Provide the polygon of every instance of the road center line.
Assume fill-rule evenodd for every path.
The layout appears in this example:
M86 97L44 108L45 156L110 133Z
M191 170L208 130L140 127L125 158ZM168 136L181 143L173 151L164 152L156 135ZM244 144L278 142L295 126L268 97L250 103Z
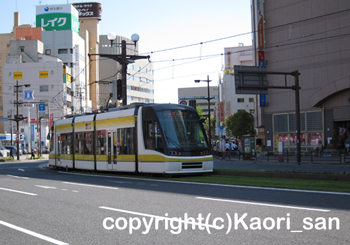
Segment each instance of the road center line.
M195 197L198 199L215 201L228 202L232 203L245 204L251 205L266 206L271 207L286 208L291 209L306 210L311 211L326 212L330 212L330 210L322 209L307 208L303 207L289 206L283 205L267 204L263 203L249 202L232 200L222 199L211 198L199 197Z
M63 184L77 185L80 186L92 187L99 188L112 189L116 190L120 188L118 188L105 186L94 185L84 184L77 183L67 182L63 182Z
M54 244L61 245L65 245L69 243L62 242L52 238L46 236L29 230L22 228L6 222L0 220L0 224L5 226L16 230L27 234L38 238L52 243Z
M46 186L38 185L34 185L37 187L47 189L58 189L56 187Z
M34 196L38 195L37 194L26 192L15 190L3 188L0 187L0 190L5 190L6 191L18 193L23 194Z

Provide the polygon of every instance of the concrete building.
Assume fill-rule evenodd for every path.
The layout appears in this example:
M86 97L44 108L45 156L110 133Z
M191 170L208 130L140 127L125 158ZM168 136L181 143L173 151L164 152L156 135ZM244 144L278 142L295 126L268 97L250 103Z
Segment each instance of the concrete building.
M86 90L87 84L89 83L87 74L86 63L86 51L85 42L83 38L79 36L78 11L70 4L65 4L61 5L42 5L36 6L36 23L37 27L43 27L45 31L42 32L42 41L44 45L45 54L60 58L66 66L70 67L72 71L72 86L71 90L72 100L71 108L73 114L78 114L92 111L90 97ZM57 95L51 95L55 97Z
M44 44L44 53L53 57L56 57L62 60L64 64L72 70L71 93L72 98L71 105L71 110L73 114L80 114L86 112L92 112L92 107L91 102L89 99L89 95L85 89L88 82L85 75L86 71L85 58L85 42L78 34L71 30L63 30L61 31L44 31L42 34L42 41ZM53 98L60 95L52 94Z
M225 48L225 73L223 77L223 83L220 85L222 93L222 98L221 102L223 102L225 110L224 117L227 117L235 113L240 110L245 110L255 116L257 108L256 100L256 96L252 95L236 94L235 90L234 69L233 69L235 65L250 66L254 65L253 58L253 51L252 46L241 46L235 47Z
M350 98L350 53L348 47L350 40L349 32L350 12L350 2L345 0L324 1L315 3L311 1L272 1L252 0L253 16L253 32L255 36L254 47L256 51L256 65L265 65L268 72L286 72L299 71L301 123L301 149L306 152L330 144L334 130L337 135L344 135L342 140L349 140L350 120L350 108L349 104ZM296 113L295 92L290 89L270 89L266 98L268 105L265 109L264 118L261 123L265 128L267 150L277 150L278 142L283 142L285 148L291 151L296 151ZM269 86L283 86L285 82L284 76L267 75ZM294 85L294 77L288 76L285 83L289 86Z
M49 143L47 139L52 122L56 119L64 117L64 115L71 114L71 108L72 98L69 93L71 89L70 68L66 68L62 60L56 57L44 55L44 44L38 40L15 40L10 42L10 52L7 58L7 64L4 64L3 99L3 110L9 119L13 119L18 115L28 119L19 122L18 134L23 136L20 140L21 147L29 150L33 148L37 149L39 144L43 147L48 147ZM15 122L8 121L4 123L4 133L12 133L12 143L16 138L17 127ZM39 104L44 104L45 108L43 112L39 112L38 108ZM0 143L4 145L10 144L11 140L6 139Z
M10 53L10 40L19 40L23 39L30 40L34 39L41 40L41 34L42 28L37 28L30 25L20 25L20 13L16 12L14 14L14 19L13 23L14 23L12 32L8 33L1 33L0 36L0 96L3 97L3 79L4 75L3 68L7 61L7 57ZM4 103L3 105L4 100L0 99L0 117L7 117L6 111L4 114ZM0 132L4 132L4 125L2 121L0 121Z

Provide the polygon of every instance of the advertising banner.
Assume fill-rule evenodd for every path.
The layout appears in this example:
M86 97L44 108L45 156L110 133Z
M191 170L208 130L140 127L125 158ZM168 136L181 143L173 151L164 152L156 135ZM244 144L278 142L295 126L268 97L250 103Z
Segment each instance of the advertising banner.
M256 4L255 8L256 10L255 17L257 29L257 35L258 35L256 39L257 41L257 46L260 50L265 48L264 29L264 6L263 8L264 1L262 0L256 0Z
M77 10L70 4L65 4L63 5L42 5L36 6L36 27L42 27L45 31L50 31L57 30L55 31L66 30L72 30L79 34L79 14Z
M88 3L82 2L84 3L73 3L73 5L79 12L79 17L80 19L87 18L96 18L100 20L101 20L101 11L102 13L101 3L93 2L86 2Z

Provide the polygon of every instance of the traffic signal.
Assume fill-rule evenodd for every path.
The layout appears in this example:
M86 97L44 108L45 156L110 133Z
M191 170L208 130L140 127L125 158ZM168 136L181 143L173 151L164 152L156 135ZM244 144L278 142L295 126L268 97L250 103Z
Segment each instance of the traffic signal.
M119 79L117 81L117 99L120 100L122 99L122 81L123 80Z
M196 108L196 100L189 100L189 106L190 106L194 108Z

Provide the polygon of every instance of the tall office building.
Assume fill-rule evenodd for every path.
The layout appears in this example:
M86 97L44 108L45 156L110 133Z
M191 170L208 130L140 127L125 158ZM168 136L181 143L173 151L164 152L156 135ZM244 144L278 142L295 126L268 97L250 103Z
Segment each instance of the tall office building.
M337 140L344 141L349 139L350 121L350 108L349 104L350 98L350 53L348 47L350 40L349 32L350 12L350 2L345 0L321 1L314 5L312 1L300 1L296 0L282 1L274 1L252 0L253 31L255 38L254 44L256 65L265 66L268 72L299 72L300 97L301 145L302 150L310 151L316 148L331 144L333 132L337 135ZM276 150L279 142L283 142L285 148L291 151L296 151L296 104L295 91L291 89L269 89L266 99L268 105L265 109L265 117L262 124L265 128L267 150ZM295 81L293 76L267 75L268 86L293 86Z

